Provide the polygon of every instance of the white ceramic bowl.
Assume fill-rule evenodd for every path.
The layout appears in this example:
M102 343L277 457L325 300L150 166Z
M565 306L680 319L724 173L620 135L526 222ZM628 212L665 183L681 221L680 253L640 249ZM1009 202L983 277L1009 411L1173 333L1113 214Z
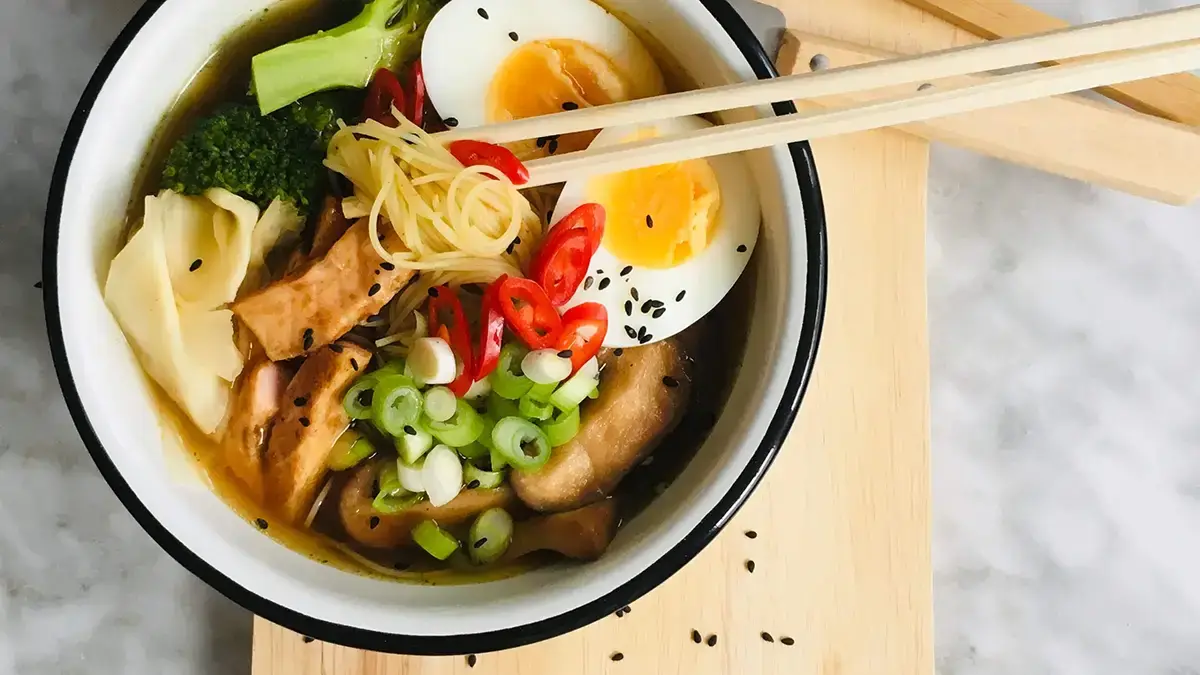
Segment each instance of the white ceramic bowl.
M220 592L265 618L317 639L380 651L427 654L480 652L517 646L573 630L627 605L678 570L708 543L750 494L772 461L795 416L812 369L824 307L826 250L823 212L811 151L805 143L752 154L751 162L764 213L764 231L756 254L755 297L747 349L732 395L710 437L677 480L642 513L621 529L606 556L593 564L554 566L506 580L471 586L425 587L370 579L319 564L274 542L234 513L198 480L181 481L180 449L166 440L138 364L102 299L102 281L115 251L134 178L158 121L226 34L272 4L272 0L149 0L128 25L98 67L70 123L55 170L49 202L44 251L46 313L54 359L66 402L85 444L105 478L134 517L169 554ZM727 0L608 0L606 4L655 37L701 86L774 76L771 60Z

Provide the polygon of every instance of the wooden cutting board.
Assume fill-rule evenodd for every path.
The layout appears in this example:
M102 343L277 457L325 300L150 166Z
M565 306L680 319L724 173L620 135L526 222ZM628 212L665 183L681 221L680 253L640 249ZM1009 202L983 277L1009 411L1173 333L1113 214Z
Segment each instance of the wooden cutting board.
M768 675L929 675L933 674L930 531L929 386L924 244L928 142L890 130L823 140L814 144L829 226L829 282L828 311L815 376L789 440L763 484L717 540L678 574L635 604L625 617L609 616L588 627L550 641L502 653L479 655L472 668L464 657L404 657L370 653L312 641L257 618L255 627L253 675L590 675L602 673L762 673ZM914 51L931 37L949 44L965 40L965 34L936 21L895 0L776 0L794 28L888 50ZM779 69L806 73L809 59L795 41L785 41ZM692 630L717 637L715 645L693 643Z

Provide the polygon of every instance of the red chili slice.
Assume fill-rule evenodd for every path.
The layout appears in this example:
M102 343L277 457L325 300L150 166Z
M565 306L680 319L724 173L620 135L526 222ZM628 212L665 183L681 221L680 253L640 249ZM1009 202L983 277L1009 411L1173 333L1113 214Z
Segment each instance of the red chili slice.
M553 347L557 343L562 331L562 319L551 304L544 291L539 285L528 279L509 277L498 286L498 293L501 309L509 326L514 330L525 344L533 349L544 349Z
M482 165L489 166L501 172L515 185L521 185L528 182L530 175L528 170L520 160L509 150L502 146L475 140L458 140L450 143L448 147L449 152L466 167Z
M426 87L422 64L420 60L414 61L412 76L412 106L409 118L416 125L423 128L425 105L426 107Z
M564 328L555 348L561 350L570 350L573 371L577 371L582 365L597 354L601 347L607 332L608 320L606 308L598 303L584 303L568 310L562 317Z
M370 84L364 104L364 118L372 119L391 127L396 127L399 123L391 111L393 106L403 114L407 111L407 96L400 82L392 72L385 68L380 68L376 72Z
M606 212L603 206L597 203L587 203L578 207L556 224L551 231L551 233L561 230L567 230L581 228L587 231L592 255L597 251L602 241L606 222Z
M481 333L474 377L476 381L482 380L496 369L501 350L505 324L505 318L501 308L499 288L509 276L503 274L489 285L485 292L481 310Z
M455 291L447 285L430 289L429 312L429 334L437 336L449 336L449 343L457 358L461 363L462 369L458 376L448 387L456 396L463 397L474 383L474 365L470 333L462 305Z
M564 305L573 297L586 276L594 252L591 248L590 233L582 228L564 228L558 227L551 231L531 264L530 277L545 289L549 302L556 307Z

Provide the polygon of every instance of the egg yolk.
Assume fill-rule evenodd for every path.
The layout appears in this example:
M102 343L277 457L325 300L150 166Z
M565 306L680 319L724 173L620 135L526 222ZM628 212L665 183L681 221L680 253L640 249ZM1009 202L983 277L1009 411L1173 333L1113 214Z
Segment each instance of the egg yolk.
M706 160L692 160L597 177L588 182L587 200L603 204L607 215L603 245L617 258L632 265L653 268L668 268L677 266L704 250L715 234L721 203L720 187L711 165ZM640 133L627 138L624 142L652 137L657 134Z
M487 98L487 122L502 122L560 112L564 110L601 105L628 100L632 97L631 84L606 54L583 42L570 39L553 39L529 42L517 49L502 62L491 82ZM524 159L555 153L564 153L585 149L595 137L597 132L585 132L513 145L514 151Z

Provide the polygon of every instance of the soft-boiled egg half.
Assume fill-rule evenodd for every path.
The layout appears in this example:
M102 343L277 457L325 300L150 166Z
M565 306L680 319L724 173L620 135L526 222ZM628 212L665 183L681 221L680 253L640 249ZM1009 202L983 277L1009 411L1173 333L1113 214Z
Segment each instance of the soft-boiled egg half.
M429 98L449 127L465 128L665 94L664 78L652 55L626 25L591 0L452 0L431 21L422 46L422 65ZM510 146L522 160L585 149L596 136L594 131L519 143Z
M601 246L594 256L586 279L566 307L586 302L601 302L608 311L609 325L605 347L630 347L662 340L679 333L705 316L731 289L746 268L758 238L761 217L757 195L743 156L728 155L674 163L568 182L554 211L554 224L584 203L600 203L608 214ZM641 125L607 128L598 135L591 147L600 147L686 133L712 126L700 117L680 117Z

